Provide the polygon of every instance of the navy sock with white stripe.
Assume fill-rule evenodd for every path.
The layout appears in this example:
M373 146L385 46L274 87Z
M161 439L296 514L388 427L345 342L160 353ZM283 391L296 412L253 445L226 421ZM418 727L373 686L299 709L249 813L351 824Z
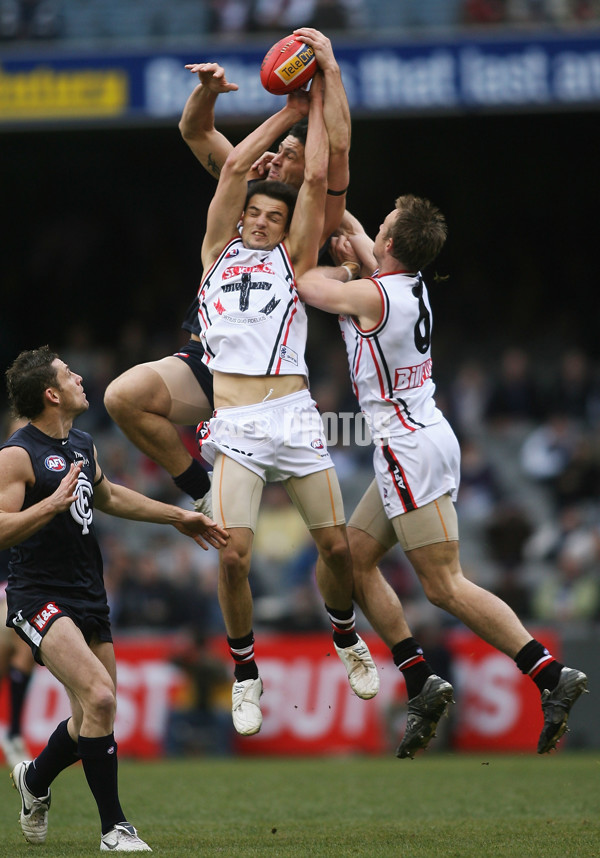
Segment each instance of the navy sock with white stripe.
M553 690L558 683L563 665L555 659L545 647L533 638L517 654L514 659L517 666L522 673L530 676L542 693L546 689Z
M239 638L231 638L227 635L227 640L232 658L234 659L235 665L234 674L237 681L244 681L248 679L257 679L259 675L257 666L255 662L254 647L254 637L252 629L247 635Z
M352 606L346 610L333 609L325 605L329 617L333 628L333 639L335 644L341 648L346 648L352 646L358 642L358 637L355 628L355 614Z
M427 679L433 672L426 660L422 648L414 638L410 637L398 643L391 648L394 662L402 673L406 684L407 696L409 700L418 695L421 691Z

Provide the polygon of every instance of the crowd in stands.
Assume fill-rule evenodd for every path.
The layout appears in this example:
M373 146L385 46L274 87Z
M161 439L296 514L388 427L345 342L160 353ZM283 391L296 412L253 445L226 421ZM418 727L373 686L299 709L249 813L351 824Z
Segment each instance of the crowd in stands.
M300 25L313 26L326 32L334 31L363 33L465 26L584 26L600 22L600 0L169 0L129 0L125 3L114 0L0 0L0 41L24 40L139 39L209 35L236 39L242 34L284 33Z
M600 623L600 368L577 349L567 349L552 360L537 361L523 349L510 347L502 355L469 361L452 369L449 382L438 385L437 399L458 433L462 449L462 480L457 504L465 571L512 605L524 621L561 624ZM127 522L98 513L96 520L105 557L105 574L116 630L123 633L142 629L161 631L201 629L203 634L223 633L217 597L217 557L162 527L146 524L133 527ZM257 628L308 630L327 629L327 620L315 583L315 546L281 484L267 485L256 535L251 579L255 598ZM129 328L124 331L120 347L110 352L96 348L84 328L72 330L60 353L83 377L92 407L76 424L92 433L103 454L102 467L113 481L121 482L159 499L183 505L190 503L165 473L133 447L110 420L103 407L102 394L108 380L128 366L132 356ZM327 421L332 450L349 514L372 476L371 447L363 442L340 342L323 336L324 350L311 365L312 391ZM427 603L416 578L399 548L386 555L383 572L401 597L411 624L446 627L452 619ZM194 451L194 426L180 430L187 444ZM317 339L320 315L310 320Z

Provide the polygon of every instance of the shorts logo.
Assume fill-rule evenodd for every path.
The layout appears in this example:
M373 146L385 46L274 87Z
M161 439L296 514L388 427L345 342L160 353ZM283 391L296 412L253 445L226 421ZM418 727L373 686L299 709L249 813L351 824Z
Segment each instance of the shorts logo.
M60 609L53 603L49 602L38 614L31 619L31 623L39 632L43 631L50 619L56 615L62 613Z
M310 445L313 449L317 450L321 450L325 449L323 442L320 438L316 438L310 442Z
M58 455L52 455L45 458L44 464L47 469L54 472L60 472L65 470L67 466L65 460L62 456Z

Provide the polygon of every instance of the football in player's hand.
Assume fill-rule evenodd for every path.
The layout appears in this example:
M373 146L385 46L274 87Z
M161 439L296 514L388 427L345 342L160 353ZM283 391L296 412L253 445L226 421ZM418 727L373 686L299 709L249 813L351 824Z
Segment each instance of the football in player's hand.
M313 77L318 67L313 49L300 39L293 35L289 35L272 46L263 59L260 71L261 82L265 89L271 93L279 95L283 95L302 87Z

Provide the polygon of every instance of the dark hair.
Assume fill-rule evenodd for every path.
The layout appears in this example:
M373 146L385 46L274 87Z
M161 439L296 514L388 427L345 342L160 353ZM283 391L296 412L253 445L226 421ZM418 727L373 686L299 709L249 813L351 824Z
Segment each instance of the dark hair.
M46 345L37 349L21 352L6 371L6 382L9 400L15 416L33 420L41 414L44 408L44 392L48 387L57 386L57 369L51 364L59 357Z
M388 233L393 242L392 255L404 264L410 272L420 271L433 261L443 248L447 235L447 226L444 216L439 209L428 200L411 195L404 195L396 198L395 205L398 214Z
M292 126L289 130L287 136L292 136L298 140L302 144L303 148L306 144L308 125L308 117L304 117Z
M250 201L255 195L259 194L267 196L285 203L288 209L286 228L289 228L295 207L298 192L293 186L279 181L262 180L253 182L249 185L244 209L248 207Z

